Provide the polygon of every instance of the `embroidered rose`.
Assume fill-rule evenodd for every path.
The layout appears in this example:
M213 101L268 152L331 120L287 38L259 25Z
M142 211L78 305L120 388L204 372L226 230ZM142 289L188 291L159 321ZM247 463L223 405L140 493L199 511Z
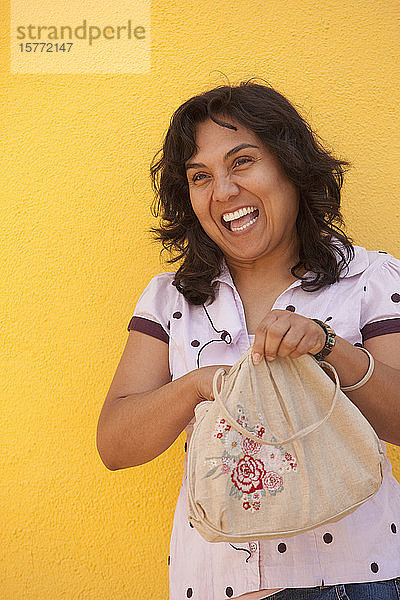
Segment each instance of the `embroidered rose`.
M229 430L223 440L223 442L227 451L230 455L237 456L242 453L242 437L240 433L234 430Z
M286 465L286 462L280 450L273 448L271 451L271 446L264 446L259 457L264 463L266 470L271 471L279 472L283 472Z
M249 438L244 438L242 443L242 447L244 454L249 455L253 455L257 454L260 450L262 445L258 443Z
M251 513L260 510L262 499L268 494L273 495L283 490L283 475L287 472L297 471L297 464L295 458L280 445L276 446L266 445L253 440L246 436L246 431L242 434L227 424L225 419L219 416L215 426L214 437L219 439L224 448L222 456L209 458L211 470L204 477L212 476L220 468L219 474L229 475L233 484L230 491L231 495L241 500L243 509ZM261 439L265 433L265 427L261 421L262 416L260 413L258 422L253 426L249 426L249 430ZM238 404L237 421L245 430L248 426L248 421L243 407ZM267 441L277 442L276 438L269 433Z
M263 480L264 486L268 491L273 492L279 491L283 486L283 480L281 476L273 471L268 471L264 476Z
M262 489L263 485L262 481L266 474L263 463L259 460L247 455L245 455L239 462L234 470L232 471L231 476L232 481L237 488L243 492L247 493L251 493L259 489Z

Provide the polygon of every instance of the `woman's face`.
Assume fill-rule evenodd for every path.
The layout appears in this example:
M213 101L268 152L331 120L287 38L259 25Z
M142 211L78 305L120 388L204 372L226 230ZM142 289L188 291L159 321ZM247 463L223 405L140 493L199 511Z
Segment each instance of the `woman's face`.
M186 162L186 170L192 207L206 233L221 249L227 259L231 259L235 262L252 262L268 255L276 255L297 245L296 219L298 212L298 190L284 173L278 160L262 143L257 136L231 119L224 117L224 121L231 123L237 127L237 131L216 125L210 118L196 127L196 143L199 151Z

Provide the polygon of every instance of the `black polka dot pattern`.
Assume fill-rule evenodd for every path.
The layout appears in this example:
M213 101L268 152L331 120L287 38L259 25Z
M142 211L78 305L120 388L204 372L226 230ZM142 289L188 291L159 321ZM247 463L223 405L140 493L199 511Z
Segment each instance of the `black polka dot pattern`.
M365 285L363 288L363 291L367 291L367 287Z
M277 548L280 553L284 553L287 549L287 547L285 543L280 543Z
M193 592L192 588L188 588L186 592L186 596L187 598L191 598L193 596Z
M198 347L200 344L201 343L197 340L192 340L191 342L191 346L196 347Z
M174 315L172 315L174 319L180 319L182 317L182 313L178 311L174 313L172 314Z
M193 524L189 521L189 524L191 528L194 528Z
M168 331L170 328L170 321L168 321L167 326Z
M323 537L323 541L327 544L331 543L333 541L333 537L331 533L325 533Z
M379 565L378 567L377 563L373 562L370 566L372 572L377 573L379 570Z
M395 293L391 295L391 300L395 303L396 303L400 302L400 294L396 293Z
M231 598L233 595L233 591L232 587L228 586L225 591L226 596L229 598Z
M397 528L395 523L392 523L391 525L391 529L392 533L396 534L397 532Z
M286 311L287 310L291 312L295 312L296 309L295 308L293 305L289 305L286 307Z

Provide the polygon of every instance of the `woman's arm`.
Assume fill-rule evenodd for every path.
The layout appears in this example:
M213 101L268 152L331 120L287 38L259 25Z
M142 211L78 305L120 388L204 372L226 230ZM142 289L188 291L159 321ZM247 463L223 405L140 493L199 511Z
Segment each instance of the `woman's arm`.
M379 438L392 444L400 445L400 333L393 333L379 336L366 340L364 346L374 357L375 365L373 374L367 383L360 388L346 394L349 398L359 409L375 430ZM365 374L368 368L368 356L363 352L345 340L337 336L335 345L331 353L324 359L336 369L342 386L352 385L360 380Z
M169 371L168 344L151 336L135 331L130 331L127 342L100 414L98 422L96 443L99 454L106 467L111 470L121 469L139 465L148 462L166 450L175 440L194 416L194 408L201 400L212 399L212 378L218 366L197 369L173 381Z

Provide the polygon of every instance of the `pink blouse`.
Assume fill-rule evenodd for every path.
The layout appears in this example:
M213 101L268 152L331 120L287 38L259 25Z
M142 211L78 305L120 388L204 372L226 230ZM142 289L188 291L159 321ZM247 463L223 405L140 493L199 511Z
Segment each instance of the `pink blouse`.
M393 475L391 464L385 452L383 483L377 494L354 511L340 520L288 538L246 543L207 542L189 523L187 516L186 465L174 515L169 558L170 600L189 598L205 600L220 600L227 598L258 600L287 587L308 587L384 580L400 576L400 485ZM219 285L215 302L197 306L189 304L172 284L174 272L162 273L153 277L139 298L128 328L156 337L169 345L169 364L173 380L198 367L221 364L234 364L252 342L247 330L243 306L226 263L218 279ZM400 260L389 254L354 246L355 257L337 282L316 292L303 291L299 281L294 281L276 300L272 309L285 309L330 323L338 335L354 345L360 345L369 338L400 331ZM189 441L194 418L185 429Z

